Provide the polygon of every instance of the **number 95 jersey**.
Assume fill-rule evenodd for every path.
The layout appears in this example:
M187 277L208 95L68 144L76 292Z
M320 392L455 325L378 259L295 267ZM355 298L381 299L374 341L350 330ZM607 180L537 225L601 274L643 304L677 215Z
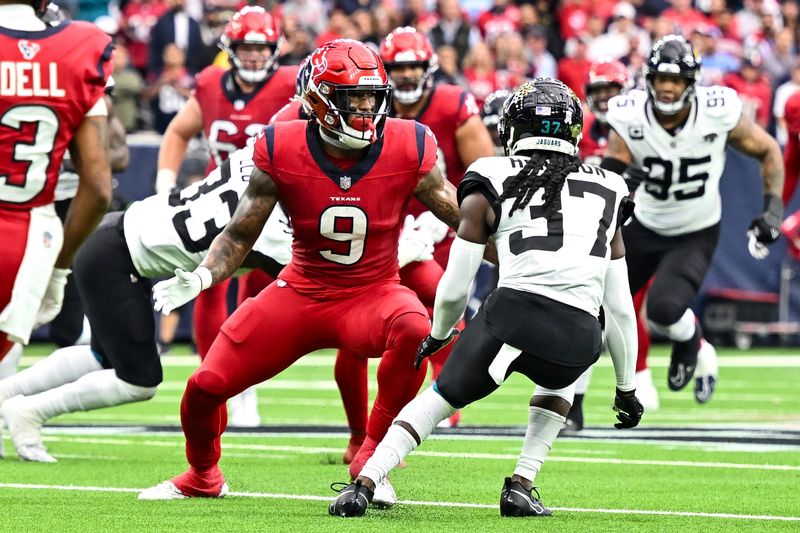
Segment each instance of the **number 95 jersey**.
M499 258L499 279L498 286L538 294L598 316L604 292L604 280L610 257L610 243L619 225L620 205L629 193L621 176L593 165L582 165L579 170L568 175L561 191L561 207L547 218L543 206L543 189L537 190L528 205L509 216L515 197L500 202L505 182L517 175L530 158L521 156L481 158L472 164L458 188L459 204L469 193L481 191L494 207L496 228L493 237Z
M202 180L191 185L180 191L153 196L133 203L126 212L124 218L124 229L125 237L135 269L146 279L172 274L176 266L188 271L196 268L205 256L213 240L224 228L231 219L240 199L247 187L253 166L253 148L251 144L244 148L233 152L228 160ZM283 265L289 262L291 255L291 229L288 220L280 205L276 205L251 252L269 257Z
M696 94L691 100L691 111L685 124L674 136L664 130L658 122L646 91L634 90L611 99L607 116L608 123L625 142L633 157L633 163L642 168L649 168L649 175L636 191L635 216L642 225L659 234L667 236L686 234L713 226L721 219L721 200L719 192L719 182L725 164L728 133L737 125L742 113L742 104L736 92L729 88L715 86L711 87L696 87Z

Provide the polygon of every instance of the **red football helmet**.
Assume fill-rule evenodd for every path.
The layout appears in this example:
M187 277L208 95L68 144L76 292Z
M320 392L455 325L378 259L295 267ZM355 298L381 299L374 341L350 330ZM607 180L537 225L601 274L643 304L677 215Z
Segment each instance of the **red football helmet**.
M433 74L438 68L438 57L435 53L431 44L426 36L414 28L406 26L398 28L391 32L380 45L380 56L389 72L402 65L421 66L424 74L418 79L409 79L395 80L390 76L389 80L394 90L393 96L401 103L410 105L419 101L425 91L431 87L433 82Z
M603 60L592 64L588 73L585 85L586 100L589 108L598 120L604 121L610 98L624 91L629 86L629 75L627 69L619 60ZM596 94L599 90L612 88L611 92L607 90L600 95ZM617 88L616 93L613 88Z
M243 81L250 83L257 83L263 81L278 68L278 52L282 43L282 37L276 19L261 7L255 6L246 6L234 14L226 25L221 39L220 46L228 55L231 64ZM243 44L257 44L267 45L271 52L261 68L253 69L246 69L236 54L236 46Z
M324 139L334 145L346 149L362 149L380 138L391 103L392 88L388 83L386 71L378 55L363 43L349 39L338 39L327 43L315 50L309 58L310 72L306 88L301 96L304 106L321 126L320 131ZM355 102L366 98L372 105L369 112L355 106Z

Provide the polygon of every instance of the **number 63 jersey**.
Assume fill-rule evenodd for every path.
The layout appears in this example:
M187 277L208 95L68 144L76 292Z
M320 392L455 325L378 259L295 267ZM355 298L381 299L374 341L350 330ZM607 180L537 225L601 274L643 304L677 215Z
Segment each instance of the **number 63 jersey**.
M134 266L143 277L150 278L171 275L176 267L189 271L197 267L205 256L213 240L230 221L241 197L248 186L250 174L253 168L253 144L231 153L230 158L201 181L193 184L180 191L152 196L132 204L124 215L124 233ZM268 256L284 266L291 258L292 231L287 217L280 206L276 205L262 232L253 247L252 253Z
M619 225L620 205L629 193L621 176L593 165L582 165L579 170L567 176L560 195L561 206L548 217L543 207L543 189L538 189L527 206L510 213L515 197L500 201L505 182L516 176L530 158L521 156L481 158L471 165L458 189L459 204L470 193L479 191L487 196L495 211L496 227L493 237L497 250L499 262L499 279L498 286L538 294L598 316L604 290L604 280L610 257L610 243Z
M737 125L742 113L742 104L736 92L728 87L696 87L696 94L691 100L691 110L686 122L676 135L672 135L659 125L646 91L634 90L610 100L607 121L625 142L633 157L633 163L644 169L649 169L648 176L636 192L635 216L642 225L661 235L672 236L690 233L712 226L720 220L721 210L719 183L726 159L725 151L729 132Z

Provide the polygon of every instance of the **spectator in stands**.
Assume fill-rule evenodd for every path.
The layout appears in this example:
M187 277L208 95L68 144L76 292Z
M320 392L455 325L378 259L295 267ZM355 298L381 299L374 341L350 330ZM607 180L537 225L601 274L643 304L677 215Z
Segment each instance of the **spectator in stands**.
M486 97L499 88L494 60L490 48L483 42L479 42L472 49L465 59L464 64L463 72L468 84L468 89L475 97L478 107L482 106Z
M797 60L797 56L795 50L795 40L792 30L786 28L777 31L774 41L762 43L760 49L762 53L764 62L764 71L772 80L778 83L784 81L789 77L794 66Z
M559 8L558 15L559 24L561 31L561 38L564 42L571 38L574 38L585 33L586 27L590 12L587 3L581 0L565 0L559 4L562 6Z
M325 43L335 39L346 38L356 38L356 31L353 23L343 10L336 9L331 12L327 27L322 33L317 36L315 47L318 47Z
M525 45L521 36L518 32L508 32L498 35L495 41L495 64L497 72L498 84L500 88L514 89L525 81L529 67L526 55Z
M144 86L144 81L138 71L130 66L128 48L123 43L117 43L112 59L114 69L112 74L115 82L112 97L115 113L128 133L137 129L139 117L140 96Z
M719 40L722 35L718 28L708 25L698 25L693 32L691 41L696 52L702 59L700 85L721 85L724 76L739 69L740 61L735 55L719 46Z
M237 1L233 0L214 0L205 2L203 16L200 25L200 32L202 43L201 57L199 63L203 65L210 65L216 61L220 51L218 44L225 25L236 10Z
M681 28L682 32L690 35L694 28L699 25L708 24L708 18L700 11L692 7L692 0L671 0L671 7L664 11L661 16Z
M123 9L120 25L123 37L123 41L129 49L131 66L139 71L143 77L147 77L149 47L151 30L158 20L168 9L167 3L163 0L128 0Z
M509 0L494 0L490 9L482 13L477 19L476 24L486 42L492 44L499 35L506 32L514 32L519 30L520 26L520 16L518 8Z
M197 73L204 67L201 63L203 44L199 23L190 17L185 11L185 0L168 0L169 10L161 16L152 28L150 38L148 69L150 75L161 72L164 66L164 57L168 45L173 43L183 52L185 67L192 76Z
M194 79L186 68L186 61L184 52L174 43L169 43L164 50L162 60L163 67L157 78L144 90L144 99L151 100L154 114L154 126L157 132L163 134L172 118L176 115L191 94L194 83Z
M756 51L749 51L742 60L740 71L728 74L722 79L725 85L736 90L743 103L743 113L754 119L761 127L766 129L770 123L771 84L762 71L762 59Z
M581 37L569 39L565 47L565 57L561 58L558 63L558 79L565 83L578 97L581 101L585 101L585 81L591 66L591 62L587 57L588 48L586 40Z
M635 51L644 56L650 51L650 38L647 32L635 24L636 10L633 5L627 2L619 2L613 9L611 22L606 33L597 37L593 41L592 47L589 51L589 58L594 61L605 59L620 59Z
M292 19L296 21L298 25L307 29L316 34L322 33L325 29L327 25L327 12L326 3L321 0L289 0L281 4L281 16L285 26L288 20Z
M528 52L528 56L531 67L528 73L528 77L546 77L557 78L557 64L555 59L552 54L548 51L547 33L543 26L534 26L528 30L525 36L525 41Z
M377 32L375 19L372 13L364 9L359 9L351 14L350 18L353 22L358 34L357 39L365 43L375 47L379 47L382 37Z
M469 86L468 82L460 70L458 62L458 56L455 48L447 44L436 49L439 62L439 67L434 74L434 83L443 83L461 86L465 88Z
M430 30L430 39L435 50L444 45L450 45L456 52L458 65L463 64L464 59L469 51L480 39L480 35L476 27L472 26L461 10L458 0L438 0L438 12L439 18L438 23Z

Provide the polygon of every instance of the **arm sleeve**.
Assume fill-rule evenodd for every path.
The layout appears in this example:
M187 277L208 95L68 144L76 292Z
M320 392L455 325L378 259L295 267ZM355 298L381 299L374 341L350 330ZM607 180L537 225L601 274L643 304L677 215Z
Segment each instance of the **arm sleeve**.
M480 112L474 96L469 91L462 91L460 101L455 127L456 130L463 125L467 120L473 116L479 116Z
M453 328L463 314L467 303L469 289L481 263L485 248L485 244L472 243L456 237L453 242L450 252L447 268L441 279L437 288L435 301L431 334L434 338L442 340L449 336Z
M637 334L635 313L629 287L625 257L611 260L606 273L603 306L605 313L606 340L613 364L616 376L617 388L622 391L629 391L635 389L635 373L637 354Z

